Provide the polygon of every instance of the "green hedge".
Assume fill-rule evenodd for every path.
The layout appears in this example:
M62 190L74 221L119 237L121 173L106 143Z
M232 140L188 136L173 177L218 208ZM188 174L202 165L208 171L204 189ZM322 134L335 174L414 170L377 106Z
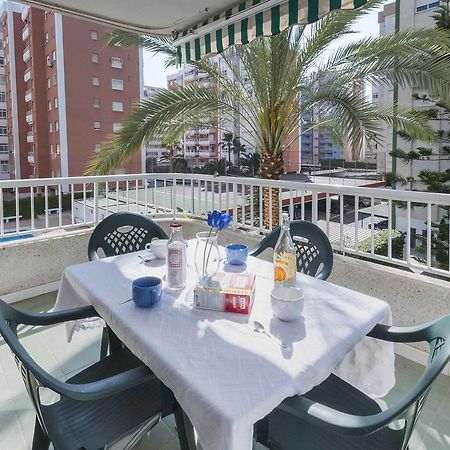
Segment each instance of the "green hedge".
M374 239L374 253L378 255L388 256L388 246L389 234L387 229L384 229L375 234ZM392 230L391 234L392 238L392 257L398 259L403 260L403 251L405 243L405 234L400 232L397 230ZM359 244L359 250L369 253L371 252L371 238L367 238Z
M19 216L22 216L22 219L31 219L31 197L24 197L19 199ZM16 216L16 202L14 198L13 200L4 200L3 205L3 217ZM34 198L34 216L45 213L45 198L41 195L36 195ZM61 198L62 208L63 211L71 211L71 194L62 194ZM48 209L58 208L59 204L57 195L48 195ZM83 198L83 193L75 193L74 196L76 199ZM92 192L87 193L87 197L92 197Z

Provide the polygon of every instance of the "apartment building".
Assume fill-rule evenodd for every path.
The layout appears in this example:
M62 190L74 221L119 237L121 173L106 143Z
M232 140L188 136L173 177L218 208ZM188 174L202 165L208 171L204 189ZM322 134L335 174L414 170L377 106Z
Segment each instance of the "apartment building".
M0 180L9 178L9 158L8 135L7 121L6 94L5 65L3 46L3 36L0 29L0 102Z
M422 185L417 180L417 175L421 170L443 171L450 168L450 158L441 152L440 144L432 144L406 140L398 136L397 148L406 152L415 151L420 145L432 149L432 156L419 160L414 160L408 163L398 158L397 163L397 175L410 180L416 180L407 184L404 188L420 189ZM400 29L411 27L434 27L435 23L432 17L440 3L439 1L423 0L400 0ZM392 158L389 154L392 150L392 128L385 126L381 145L377 145L377 171L382 172L392 172ZM436 106L432 103L415 98L414 94L422 95L428 93L415 89L399 89L399 104L417 110L428 110ZM388 3L378 15L379 32L382 36L394 33L395 29L395 3ZM385 106L392 106L393 100L393 86L382 85L374 89L372 95L373 101L378 102ZM449 118L445 116L442 109L438 108L438 113L436 119L429 122L437 130L443 130L444 134L450 131ZM400 184L396 188L403 188Z
M220 159L220 144L221 134L218 127L218 117L212 117L200 126L192 129L185 133L182 143L182 149L181 154L186 160L189 167L200 167L210 162ZM205 87L212 89L218 89L217 80L204 73L200 72L195 66L186 65L174 74L168 75L167 80L168 89L172 90L179 87L183 87L195 82L198 82ZM223 63L223 59L219 55L211 56L211 60L216 67L220 67Z
M3 29L8 127L8 145L10 149L9 173L11 178L34 178L82 175L88 161L114 133L120 130L121 123L143 92L142 55L139 50L119 47L105 48L103 37L110 29L96 23L81 20L37 8L31 8L11 2L4 2L1 16ZM140 173L145 166L145 154L135 157L116 173Z

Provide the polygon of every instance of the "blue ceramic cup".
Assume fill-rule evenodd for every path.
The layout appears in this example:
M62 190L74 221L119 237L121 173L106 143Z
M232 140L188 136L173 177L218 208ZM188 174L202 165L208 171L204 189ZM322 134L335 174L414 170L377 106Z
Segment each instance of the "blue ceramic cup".
M226 255L228 263L232 265L245 265L248 255L248 246L244 244L233 243L226 246Z
M137 279L133 281L132 286L132 298L134 302L137 306L144 307L151 307L160 301L162 294L162 280L157 277L143 277Z

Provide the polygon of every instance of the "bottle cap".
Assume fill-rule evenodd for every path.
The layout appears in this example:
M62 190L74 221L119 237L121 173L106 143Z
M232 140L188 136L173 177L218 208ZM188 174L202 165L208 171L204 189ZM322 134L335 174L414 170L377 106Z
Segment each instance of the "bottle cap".
M171 228L181 228L182 226L182 224L177 222L172 222L170 225Z

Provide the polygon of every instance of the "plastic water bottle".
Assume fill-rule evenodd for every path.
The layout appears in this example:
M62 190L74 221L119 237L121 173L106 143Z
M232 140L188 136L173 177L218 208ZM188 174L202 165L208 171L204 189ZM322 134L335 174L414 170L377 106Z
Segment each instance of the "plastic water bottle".
M186 268L187 264L186 253L186 244L183 238L182 229L182 224L178 223L171 223L171 235L168 242L167 263L167 284L170 289L180 289L184 288L186 281Z

